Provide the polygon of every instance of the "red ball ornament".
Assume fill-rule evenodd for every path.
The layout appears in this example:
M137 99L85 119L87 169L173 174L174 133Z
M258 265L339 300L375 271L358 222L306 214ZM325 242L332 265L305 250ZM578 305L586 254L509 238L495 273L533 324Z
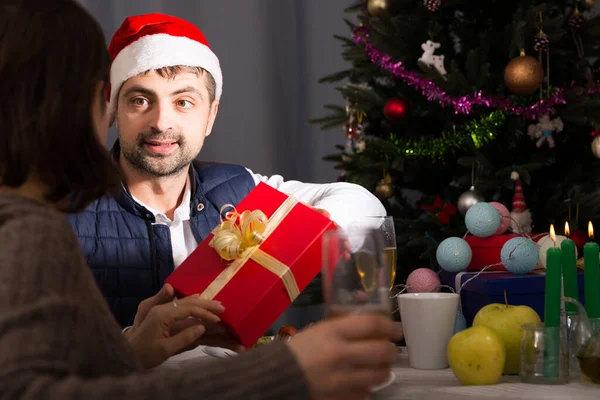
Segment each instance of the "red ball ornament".
M408 103L405 99L397 98L392 98L387 101L384 107L384 114L385 118L389 120L394 122L401 121L407 118L408 114Z
M576 229L570 234L569 239L573 240L579 252L579 254L583 254L583 249L584 245L589 241L587 233L580 229Z

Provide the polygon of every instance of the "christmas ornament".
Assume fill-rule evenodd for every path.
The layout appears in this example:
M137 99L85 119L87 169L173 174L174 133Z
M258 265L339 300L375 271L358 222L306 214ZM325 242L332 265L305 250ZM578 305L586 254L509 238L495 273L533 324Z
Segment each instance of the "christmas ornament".
M500 257L505 268L509 271L515 274L525 274L531 272L537 264L538 260L538 249L535 243L530 238L524 237L516 237L507 241L502 247Z
M542 83L544 74L541 63L534 58L526 55L522 49L520 55L520 56L514 58L506 65L504 72L504 78L505 84L511 92L520 95L528 95L534 93Z
M483 238L491 236L498 230L501 222L501 216L497 209L491 204L484 202L480 202L470 207L465 216L465 224L470 233L478 237Z
M455 324L454 333L456 333L466 329L467 327L466 319L462 313L463 312L457 311L456 319Z
M385 118L391 121L396 122L401 121L407 118L408 114L408 103L405 99L399 98L391 98L386 102L383 110Z
M576 229L570 234L569 238L574 242L576 246L579 251L583 251L583 247L587 242L589 239L587 234L582 230Z
M565 95L570 94L575 97L600 95L600 83L591 85L583 90L581 86L573 85L565 89L556 89L542 102L537 101L532 104L514 105L506 97L495 97L485 96L480 90L466 95L452 96L428 79L423 78L421 73L407 70L403 63L398 61L382 52L367 40L369 29L364 26L355 29L352 39L355 43L363 45L372 64L379 66L383 70L387 71L394 77L401 80L409 86L414 88L430 101L434 101L440 105L452 108L456 114L470 114L475 106L491 109L497 109L514 115L518 115L525 119L534 119L539 115L549 112L558 105L566 103Z
M438 71L441 76L446 75L446 71L444 67L444 55L435 55L433 54L436 49L440 48L440 43L438 43L428 40L420 46L424 52L422 56L417 60L420 62L428 66L432 66Z
M346 154L350 155L364 151L367 146L362 133L363 132L362 119L366 114L363 112L357 112L352 106L348 105L346 107L346 112L348 116L348 121L343 125L346 132L346 139L344 149ZM349 162L351 157L346 156L342 156L344 161Z
M553 139L552 134L553 132L560 133L563 129L563 124L562 120L558 117L551 120L548 114L543 114L540 118L538 123L533 125L529 125L528 130L528 135L531 139L536 140L537 138L536 145L538 148L542 146L544 142L547 142L549 148L553 148L555 145L554 137Z
M474 205L480 202L484 202L484 197L476 191L474 186L471 186L469 190L460 195L457 202L457 206L459 211L462 215L466 215L467 211Z
M355 145L354 146L356 153L360 153L364 151L366 148L366 141L360 138L357 138L359 139L355 141Z
M560 235L556 235L556 241L553 241L549 235L545 235L539 239L537 243L538 253L538 265L546 269L547 255L547 250L552 247L556 247L560 248L563 241L567 239L566 236ZM578 254L578 250L576 248L576 258ZM586 242L587 240L587 234L586 236Z
M438 10L441 4L441 0L424 0L424 4L427 9L432 12L434 12Z
M589 9L593 8L595 6L596 0L578 0L580 4L582 4L583 7Z
M521 183L519 174L514 170L511 174L511 179L515 181L515 189L513 197L512 210L510 214L511 219L509 228L513 232L519 234L527 234L531 233L532 216L530 212L526 207L526 205Z
M468 243L463 239L456 237L449 237L440 243L436 251L436 259L441 268L449 272L460 272L465 270L471 262L472 256L472 250Z
M497 202L490 202L489 204L495 207L496 209L499 213L501 217L501 221L499 226L497 230L494 234L499 235L503 234L508 229L510 222L510 213L506 207L502 204Z
M595 137L591 144L591 149L593 154L596 158L600 158L600 136L596 136L598 137Z
M389 8L389 0L368 0L367 5L367 9L370 15L373 16L378 16L380 12L380 10L388 10Z
M570 27L576 30L582 28L585 22L585 17L580 12L577 5L576 4L573 14L568 18L568 22Z
M408 277L406 282L407 288L408 293L422 293L439 292L441 283L440 279L437 273L432 270L428 268L420 268L413 271Z
M434 213L442 224L448 225L452 216L456 215L457 209L453 204L446 203L445 205L439 196L436 197L433 203L434 204L422 206L420 208Z
M542 32L541 32L534 37L534 42L533 47L535 51L546 51L548 47L550 41L548 35Z
M375 192L378 197L383 200L390 198L394 193L393 189L391 176L389 174L385 174L384 178L381 180L379 182L376 186Z

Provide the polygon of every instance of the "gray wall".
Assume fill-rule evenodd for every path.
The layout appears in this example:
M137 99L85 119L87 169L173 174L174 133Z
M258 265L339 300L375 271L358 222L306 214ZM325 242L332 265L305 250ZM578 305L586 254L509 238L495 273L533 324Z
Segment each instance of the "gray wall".
M343 104L343 100L332 85L318 83L318 78L348 67L341 57L341 44L332 38L334 33L347 36L349 31L342 19L351 16L342 12L351 0L120 0L79 0L99 21L106 34L107 42L126 16L154 12L161 12L184 18L200 27L220 60L224 76L224 90L214 132L207 140L200 156L204 160L236 163L241 164L261 174L281 174L287 179L297 179L309 182L326 182L335 180L339 172L334 170L332 164L321 161L324 155L335 152L334 145L343 143L344 137L342 130L322 131L306 122L308 118L324 115L323 105L329 103ZM109 144L115 139L116 133L111 129Z

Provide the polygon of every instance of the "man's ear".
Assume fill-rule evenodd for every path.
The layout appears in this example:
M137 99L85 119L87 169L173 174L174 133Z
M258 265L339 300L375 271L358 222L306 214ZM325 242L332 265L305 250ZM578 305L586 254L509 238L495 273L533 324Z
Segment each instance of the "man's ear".
M205 136L209 136L212 131L213 126L218 112L219 102L218 100L214 100L211 105L210 107L207 124L205 135Z

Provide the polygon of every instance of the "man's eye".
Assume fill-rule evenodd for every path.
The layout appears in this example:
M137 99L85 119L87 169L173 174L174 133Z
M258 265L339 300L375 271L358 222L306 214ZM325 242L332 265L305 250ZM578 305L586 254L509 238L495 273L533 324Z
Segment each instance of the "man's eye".
M177 104L178 107L185 108L191 108L193 105L194 104L187 100L178 100L176 104Z
M137 106L144 106L148 104L148 102L146 99L142 98L134 98L131 103Z

